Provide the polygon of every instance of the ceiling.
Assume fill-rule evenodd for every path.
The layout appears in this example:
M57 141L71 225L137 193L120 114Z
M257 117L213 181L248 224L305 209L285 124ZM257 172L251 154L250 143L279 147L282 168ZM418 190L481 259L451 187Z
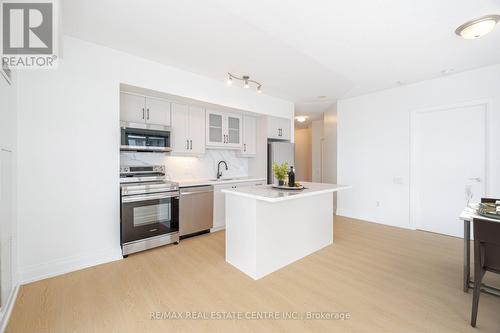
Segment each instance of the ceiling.
M352 0L346 1L304 0L203 0L159 0L64 0L63 5L63 21L64 33L79 38L219 80L225 81L227 72L241 75L245 74L262 83L263 93L296 102L297 112L306 113L322 112L338 99L359 95L396 86L442 76L442 71L452 69L454 73L483 66L500 63L500 27L490 34L478 40L464 40L454 34L455 28L466 21L487 14L500 13L500 0Z

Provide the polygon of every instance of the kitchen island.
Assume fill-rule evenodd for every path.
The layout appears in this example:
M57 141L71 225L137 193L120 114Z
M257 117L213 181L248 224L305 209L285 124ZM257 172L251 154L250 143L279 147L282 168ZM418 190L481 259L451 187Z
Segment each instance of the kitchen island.
M266 185L234 189L224 189L226 204L226 261L254 279L259 279L285 266L325 247L333 243L333 193L350 187L341 185L303 182L305 189L299 191L274 189L271 185Z

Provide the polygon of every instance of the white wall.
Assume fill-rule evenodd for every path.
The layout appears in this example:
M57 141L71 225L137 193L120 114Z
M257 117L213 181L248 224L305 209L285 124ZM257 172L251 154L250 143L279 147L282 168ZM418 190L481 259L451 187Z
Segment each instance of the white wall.
M410 113L415 110L445 106L475 100L484 99L490 102L489 118L490 136L488 195L500 197L500 127L500 65L496 65L384 91L339 101L338 106L338 183L353 185L353 189L339 193L338 214L395 226L412 228L409 215L410 139ZM398 178L402 179L402 184L398 184Z
M324 127L323 132L324 142L323 140L322 163L322 181L325 183L337 184L337 105L333 104L328 110L324 112L324 118L323 123ZM333 193L334 208L334 212L336 212L337 204L337 193Z
M312 172L312 182L322 182L322 164L323 144L324 146L323 138L324 124L323 120L316 120L311 122L311 152L312 166L311 164Z
M12 310L18 283L17 229L16 202L16 168L15 164L17 149L16 135L17 95L17 77L16 72L12 71L12 78L10 86L0 73L0 240L2 260L9 257L8 253L10 252L10 257L11 267L10 271L3 271L0 267L0 274L5 278L9 273L12 279L12 288L8 291L10 295L3 294L2 297L9 297L8 303L3 308L0 304L0 332L3 332L6 326L11 309ZM7 279L2 282L2 292L7 291L6 284ZM7 266L5 261L2 265L3 267Z
M18 143L18 176L19 257L21 280L25 282L121 258L119 239L119 168L120 164L119 145L119 88L122 83L253 112L293 118L293 103L240 89L228 88L223 81L217 81L66 36L63 40L64 56L56 70L42 70L24 71L19 78L20 101Z
M8 150L14 150L16 138L16 120L17 98L17 83L16 72L12 72L13 75L11 84L10 86L0 72L0 148Z
M337 183L337 107L338 106L334 105L324 113L324 118L323 125L324 123L323 135L324 139L323 152L323 182L328 183Z

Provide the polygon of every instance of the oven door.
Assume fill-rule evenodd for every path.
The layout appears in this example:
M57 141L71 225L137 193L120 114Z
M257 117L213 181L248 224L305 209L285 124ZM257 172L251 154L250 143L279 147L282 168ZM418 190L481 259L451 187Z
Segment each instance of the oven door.
M155 236L176 232L179 230L179 191L170 192L146 194L127 196L122 196L121 205L121 242L123 244Z

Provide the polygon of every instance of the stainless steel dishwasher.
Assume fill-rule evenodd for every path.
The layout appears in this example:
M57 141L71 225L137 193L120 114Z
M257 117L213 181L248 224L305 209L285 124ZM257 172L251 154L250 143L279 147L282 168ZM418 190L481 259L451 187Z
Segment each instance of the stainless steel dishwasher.
M179 232L181 237L207 232L213 227L213 186L208 185L206 186L201 186L181 188L180 191L179 218Z

